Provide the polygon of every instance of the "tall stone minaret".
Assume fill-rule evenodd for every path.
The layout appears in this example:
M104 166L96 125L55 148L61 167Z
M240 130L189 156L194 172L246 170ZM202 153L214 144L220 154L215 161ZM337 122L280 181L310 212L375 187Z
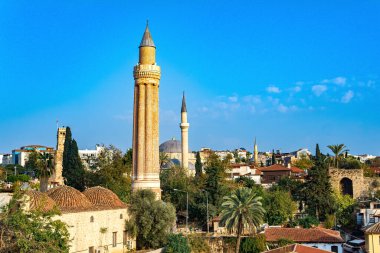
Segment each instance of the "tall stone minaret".
M57 142L55 154L54 165L54 170L49 180L52 185L62 185L64 184L63 175L62 177L63 163L63 158L64 146L66 134L66 127L59 127L57 130Z
M187 121L187 111L185 98L185 94L183 93L182 103L181 112L181 121L180 126L181 130L181 134L182 154L182 164L181 164L183 168L188 168L188 153L189 155L188 148L188 132L189 124Z
M159 89L159 83L161 74L160 67L156 65L155 55L156 49L147 24L145 31L139 47L139 62L134 68L134 77L135 81L134 92L133 137L133 155L132 188L134 191L138 189L150 189L155 192L158 199L161 197L161 193L159 175Z
M256 140L256 139L255 137L254 148L254 161L255 165L259 165L258 160L258 148Z

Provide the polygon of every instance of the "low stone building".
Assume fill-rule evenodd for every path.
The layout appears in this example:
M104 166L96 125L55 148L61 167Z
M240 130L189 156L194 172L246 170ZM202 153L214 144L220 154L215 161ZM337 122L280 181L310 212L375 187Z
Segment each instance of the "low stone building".
M88 252L91 253L101 253L105 252L112 253L119 253L124 252L128 249L135 248L135 242L134 238L129 238L125 230L125 222L128 218L127 206L111 191L102 187L96 187L90 188L82 193L72 187L66 186L60 186L49 190L46 194L36 191L30 191L26 193L29 197L26 208L28 210L32 210L36 208L41 208L46 211L51 210L56 207L61 211L61 215L55 217L68 225L68 229L70 236L70 253Z

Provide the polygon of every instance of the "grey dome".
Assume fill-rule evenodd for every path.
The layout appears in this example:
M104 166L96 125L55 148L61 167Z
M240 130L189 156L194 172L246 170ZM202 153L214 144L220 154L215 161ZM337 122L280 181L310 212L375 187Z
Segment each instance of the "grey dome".
M181 153L182 151L181 145L181 141L175 140L174 138L172 139L167 141L163 143L159 146L159 150L160 152L169 153Z

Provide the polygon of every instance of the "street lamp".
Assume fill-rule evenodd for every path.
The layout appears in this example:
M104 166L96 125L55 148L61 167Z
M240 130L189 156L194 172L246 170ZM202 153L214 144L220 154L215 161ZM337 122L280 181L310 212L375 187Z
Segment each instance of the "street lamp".
M16 177L17 171L17 166L15 164L14 169L14 174Z
M186 209L187 207L186 216L186 229L187 233L189 231L188 228L188 220L189 216L188 207L188 199L189 201L188 196L188 192L186 191L181 190L177 189L172 189L175 191L182 192L186 193L187 197L187 202L186 207L187 205Z
M208 192L206 190L202 189L202 191L206 193L206 208L207 212L206 217L207 215L206 219L207 229L207 233L209 233L209 216L208 201Z

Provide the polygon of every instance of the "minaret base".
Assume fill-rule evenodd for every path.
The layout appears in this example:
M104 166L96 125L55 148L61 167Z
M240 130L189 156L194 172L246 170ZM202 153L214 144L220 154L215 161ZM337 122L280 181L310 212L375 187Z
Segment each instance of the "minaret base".
M156 200L161 199L161 194L160 181L158 180L134 180L132 183L132 190L133 192L144 189L148 189L153 191L156 195Z

